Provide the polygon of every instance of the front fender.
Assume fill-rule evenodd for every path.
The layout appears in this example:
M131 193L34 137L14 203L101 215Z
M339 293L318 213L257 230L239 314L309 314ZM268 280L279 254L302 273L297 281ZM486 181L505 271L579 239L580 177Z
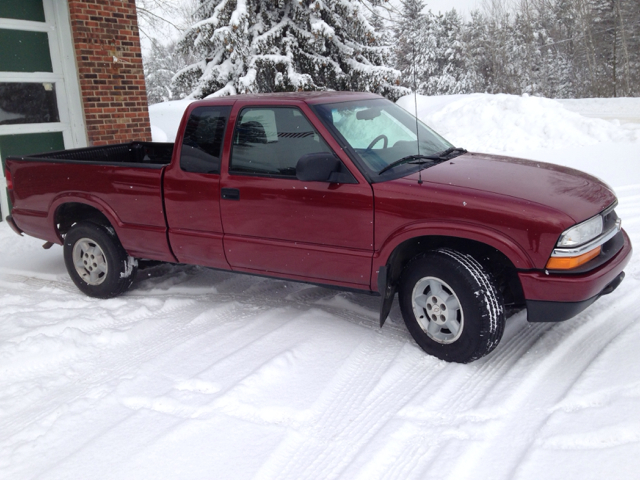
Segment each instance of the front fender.
M378 273L381 267L385 266L395 249L406 241L420 237L430 237L435 236L471 240L493 247L507 257L517 269L527 270L535 268L532 258L520 245L507 235L494 229L481 225L464 222L419 222L403 226L388 236L378 251L374 253L373 259L371 285L372 290L378 291Z

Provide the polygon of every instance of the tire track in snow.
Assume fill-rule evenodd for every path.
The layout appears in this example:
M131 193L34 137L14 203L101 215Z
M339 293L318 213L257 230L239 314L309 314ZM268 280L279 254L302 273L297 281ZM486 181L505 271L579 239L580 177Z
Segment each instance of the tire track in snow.
M137 433L126 446L126 455L134 456L148 448L156 441L171 433L174 428L179 428L181 421L193 418L206 419L215 414L225 413L216 404L194 405L188 401L170 396L177 391L189 391L218 396L227 391L219 385L192 379L203 372L225 361L232 366L235 357L259 342L272 344L276 349L281 347L274 342L270 342L269 337L283 327L291 322L291 318L283 318L294 316L296 312L282 312L288 315L279 315L270 308L253 308L246 316L234 312L247 313L243 307L236 302L237 309L221 313L222 318L228 312L232 317L230 321L216 322L214 328L191 331L190 335L185 335L185 343L179 342L178 351L169 355L160 355L152 360L136 378L158 376L151 384L168 385L167 389L149 396L147 384L143 388L142 395L126 396L110 391L101 396L98 407L109 406L103 399L106 397L129 409L129 414L116 409L117 416L105 423L97 430L92 426L74 432L75 446L67 452L65 456L57 461L56 465L61 464L79 452L84 451L86 446L102 442L104 436L116 435L115 431L128 423L134 423L139 410L147 410L175 418L173 422L160 419L163 426L159 431L156 427ZM185 366L196 367L195 371L190 371L189 380L179 379L171 381L172 376L165 363L164 357L173 364L184 355L186 359L178 371L182 372ZM192 318L197 321L204 324L212 322L210 316L206 312ZM224 338L230 340L221 344L216 343L220 330L224 330ZM259 324L252 320L254 316L260 316L266 312L270 314L265 318L260 318ZM193 352L200 352L196 362L193 358ZM202 383L210 391L200 392ZM202 352L208 352L213 354L201 356ZM196 368L203 364L207 364L203 369ZM51 470L52 466L47 466L45 471ZM276 319L276 328L271 326ZM252 322L246 322L246 318L251 318ZM274 319L274 313L278 318Z
M398 412L401 417L414 422L420 422L424 427L434 423L452 425L457 423L462 418L469 418L477 415L473 411L484 399L489 391L505 377L523 355L527 351L552 328L552 324L519 325L521 321L517 321L518 325L507 325L507 332L516 329L512 337L503 340L499 348L486 357L469 365L461 366L451 364L439 374L446 377L443 383L430 397L428 405L421 408L408 408ZM434 415L430 405L443 402L446 398L449 413L443 413L439 408ZM454 370L467 371L466 376L456 375ZM490 417L494 414L486 412L482 415ZM518 314L519 320L523 314Z
M376 454L375 460L380 464L373 477L403 480L408 478L445 477L441 468L437 473L429 467L446 451L453 447L446 447L450 442L462 442L464 449L464 443L487 442L483 435L481 441L476 438L478 429L495 429L495 423L504 424L506 429L518 424L516 417L522 414L521 404L513 405L515 393L496 404L485 408L481 405L488 396L503 388L504 378L522 377L518 390L533 390L545 379L538 374L538 367L533 367L533 373L526 366L522 366L520 360L524 353L537 343L544 340L547 333L554 328L554 324L531 324L528 329L514 324L518 331L503 346L487 358L468 366L448 365L428 382L431 390L435 390L428 398L426 405L408 406L398 411L396 418L400 423L393 431L386 433L391 439ZM584 325L591 328L586 333L579 328L567 336L581 335L581 340L574 341L589 352L600 351L627 326L620 325L612 332L603 318L593 326L594 319ZM563 393L572 386L595 359L597 355L586 360L579 371L575 371L576 377L560 389ZM572 355L573 348L562 352L556 363L547 366L545 370L554 371ZM479 367L464 378L452 372L453 368L471 368ZM452 474L447 478L474 478L474 474L469 466L470 475L458 477L460 470ZM549 415L542 406L543 416L537 420L540 425L545 422ZM504 445L496 445L502 454L500 462L505 463ZM609 340L604 344L601 329L607 330ZM466 464L468 460L465 454L459 453L460 463ZM442 385L438 384L440 376L451 376ZM503 430L500 435L494 435L498 442L504 442ZM628 300L626 310L633 310L633 300ZM540 381L530 386L532 374ZM528 432L518 431L518 437L527 436ZM496 471L496 478L511 478L511 475L500 476ZM520 400L525 404L529 401L525 394ZM518 450L526 452L530 442ZM536 406L545 404L543 400L533 402ZM447 404L445 413L437 406ZM566 343L564 339L555 349L561 348ZM372 478L368 473L356 478ZM384 457L390 455L395 457L385 462ZM598 344L599 348L590 347L590 342ZM482 448L490 451L492 447L486 446ZM456 443L455 450L462 449Z
M288 306L295 303L307 308L317 306L294 302L283 301L290 291L280 291L281 295L272 295L274 290L270 285L280 286L282 282L261 279L267 286L261 287L263 298L254 294L224 294L202 295L174 294L169 290L160 294L152 293L136 295L134 290L126 298L134 301L134 297L159 299L163 301L174 299L184 300L186 296L190 304L168 309L164 308L142 315L135 313L114 319L108 310L103 311L110 320L83 329L85 334L114 328L132 323L137 323L153 318L155 324L166 320L178 310L182 310L181 317L191 318L197 317L199 312L210 310L212 299L214 304L218 304L222 301L248 301L249 305L261 304L260 310L234 316L232 311L223 313L233 316L235 321L280 306L284 303ZM12 427L16 426L17 430L34 423L56 410L60 404L65 404L81 397L95 385L107 382L111 379L120 377L129 367L134 368L147 358L155 357L157 352L171 348L175 344L180 343L176 340L172 341L163 341L153 347L147 347L138 355L136 362L119 362L120 369L101 365L102 372L110 371L110 375L87 375L73 380L77 383L87 385L85 389L75 388L73 393L67 392L67 385L57 389L64 394L64 399L54 391L48 391L48 405L32 406L28 409L40 412L37 416L29 417L29 411L12 415L11 421L0 424L0 438L14 434ZM55 289L61 285L55 281L22 277L23 283L31 287ZM164 325L154 331L153 336L164 338L176 337L176 330ZM242 277L240 281L251 288L256 286L250 277L230 274L235 277ZM70 294L78 295L73 285L69 285ZM196 303L203 299L208 300L201 307ZM180 337L194 337L187 332ZM149 339L145 338L143 344L148 345ZM253 342L264 341L263 336ZM229 279L223 279L222 283L229 283ZM247 344L237 350L242 351ZM132 353L127 358L133 359Z
M296 469L298 463L306 464L311 456L305 452L310 447L306 443L319 444L320 449L335 432L331 431L328 435L322 435L322 431L316 432L317 425L324 425L323 421L331 421L335 424L340 424L347 415L351 412L352 406L366 394L376 380L379 371L382 366L377 362L371 361L371 355L374 355L377 348L377 339L368 338L347 360L336 374L331 384L322 394L312 407L313 413L312 419L299 429L289 433L264 465L256 476L262 480L275 478L279 480L298 476ZM314 437L318 437L314 443Z
M397 356L404 357L398 362L398 358L382 358L381 353L384 337L372 337L355 353L347 361L334 378L332 383L314 405L312 418L299 428L289 433L255 477L263 479L295 479L338 478L341 473L376 434L393 417L396 407L389 408L390 405L403 405L428 382L437 369L427 370L426 365L432 362L437 365L435 360L422 357L422 353L417 351L417 347L400 346Z
M556 345L546 358L529 370L513 391L502 399L502 403L498 406L503 412L497 420L486 425L482 438L469 443L464 452L458 451L447 478L456 479L474 478L475 473L483 465L492 464L492 474L496 478L512 478L515 470L526 454L537 433L549 417L551 408L568 392L604 348L627 328L628 324L634 320L632 314L636 309L636 299L628 295L618 299L619 308L612 314L599 312L595 317L580 325ZM512 438L507 452L498 445L505 438ZM516 428L519 435L509 437L508 432ZM546 380L552 372L555 383L549 384ZM617 317L624 317L626 312L626 318L632 320L620 321ZM522 422L523 412L526 412L526 421ZM565 378L559 383L560 374ZM571 369L563 368L570 363ZM518 362L514 367L519 371ZM528 403L535 407L527 408Z
M441 453L440 449L450 438L465 437L457 431L461 424L482 424L492 420L497 414L493 412L473 412L474 408L483 400L487 392L506 375L523 352L539 339L546 331L543 325L536 325L531 329L519 329L510 341L508 347L502 351L498 350L485 359L470 365L443 364L443 368L433 374L428 382L428 389L423 387L413 400L414 405L401 406L395 411L393 428L385 433L385 442L372 454L373 460L349 477L366 479L375 478L385 478L403 480L410 478L424 478L422 473ZM415 405L422 396L427 396L427 405ZM468 375L459 375L466 370ZM444 414L442 405L447 405ZM478 369L474 368L481 362Z
M186 323L171 322L172 313L162 315L153 323L159 326L143 340L137 339L129 345L119 346L120 353L101 351L92 359L99 367L70 380L73 384L65 384L48 390L45 397L36 404L31 403L4 422L0 423L0 442L4 442L55 411L59 406L67 404L84 397L97 385L101 385L115 379L120 379L128 372L137 368L142 364L181 343L186 339L203 333L217 327L220 320L232 316L234 321L256 313L243 310L239 311L238 303L224 305L212 310L210 304L197 303L183 311L179 317L192 319ZM210 313L205 322L193 322L203 313Z
M306 477L312 479L329 472L327 476L337 478L345 467L349 465L369 442L387 423L395 415L395 408L402 406L409 400L428 382L430 375L424 375L424 365L420 362L412 362L412 365L401 365L393 364L387 368L374 389L365 397L358 409L359 414L355 419L346 423L346 427L340 432L339 437L345 443L341 446L339 442L331 443L331 448L325 450L315 461ZM349 457L341 459L337 454L339 450L343 454L349 451ZM334 428L343 428L343 424L334 423ZM389 405L395 406L390 410ZM392 381L387 377L392 376ZM379 387L383 383L385 387Z
M461 395L456 395L451 403L452 409L456 411L465 410L476 407L486 396L486 392L499 382L513 368L515 363L534 345L553 328L553 324L526 324L522 325L513 325L517 330L512 338L504 339L498 348L488 356L469 366L475 371L467 377L465 383L459 384L456 380L452 380L456 388L461 391ZM506 325L509 330L510 325Z
M167 318L172 317L174 313L185 309L202 300L203 296L183 297L168 297L158 300L161 304L153 308L149 308L149 302L141 302L136 305L129 305L133 308L131 313L119 314L125 301L119 299L104 301L92 299L81 295L77 292L73 292L73 296L78 297L79 306L76 310L80 316L45 324L28 330L24 333L11 337L5 345L14 349L19 348L21 343L37 336L49 337L53 342L62 333L69 334L70 331L76 331L83 336L89 337L108 332L126 333L129 329L122 331L122 327L134 328L138 324L150 319L155 319L160 316ZM64 365L77 360L77 356L70 356L59 361L44 360L29 367L17 366L4 366L0 386L4 380L10 381L14 379L25 381L49 372L65 369ZM40 295L37 303L24 309L22 313L36 314L49 311L49 301L57 301L55 293L50 293L44 299ZM37 281L41 285L46 285L56 291L59 283L55 281ZM113 307L104 307L105 302L119 302ZM83 353L79 349L77 355ZM65 311L69 310L68 306Z
M291 353L292 347L299 341L295 339L282 343L281 331L289 327L290 323L298 317L298 312L290 310L278 312L271 308L265 308L259 314L269 312L268 318L260 319L259 324L252 323L244 327L227 333L225 337L226 341L222 345L216 344L216 348L202 360L203 367L189 373L188 379L182 379L169 385L165 390L151 397L147 395L124 399L125 406L137 405L181 418L206 418L212 414L221 413L249 422L262 424L271 422L261 420L258 415L244 415L238 412L238 408L223 408L235 403L235 398L228 401L231 392L261 372L263 368ZM216 369L228 372L227 377L224 382L215 382L215 388L206 394L216 397L214 401L195 406L172 397L176 389L185 390L184 385L194 383L194 378L199 379L202 374ZM213 344L209 335L200 335L189 340L189 351L200 345L199 351L205 351ZM246 359L252 357L251 352L257 348L261 350L262 356L256 358L258 365L247 364ZM168 403L172 405L163 409L152 407L158 403ZM213 384L209 382L204 382L210 389ZM203 380L195 380L196 383L203 383ZM189 360L189 365L193 365L193 360ZM263 358L268 351L268 358ZM272 317L277 316L277 321Z
M372 322L368 315L362 315L335 307L315 304L311 305L301 302L292 302L285 298L274 297L268 289L266 289L264 298L259 298L263 295L250 295L240 294L228 297L237 300L250 300L253 304L258 303L262 304L267 303L271 307L284 304L290 306L297 304L307 310L309 307L320 308L341 317L359 324L365 322L373 326L374 322ZM346 384L347 394L351 394L353 385L350 382ZM403 339L406 340L409 338L407 333L403 331ZM224 297L227 295L218 295L214 294L213 297ZM336 294L330 291L332 297ZM385 332L386 336L388 336L388 332ZM366 392L365 388L362 392Z

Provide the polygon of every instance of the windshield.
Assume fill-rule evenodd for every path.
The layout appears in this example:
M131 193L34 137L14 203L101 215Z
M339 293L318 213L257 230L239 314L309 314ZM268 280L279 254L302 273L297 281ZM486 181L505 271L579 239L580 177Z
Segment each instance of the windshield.
M416 135L416 119L402 108L385 99L370 99L328 104L322 104L314 106L316 113L327 125L335 130L341 135L358 157L359 163L367 168L370 175L375 175L396 161L411 155L433 155L451 148L451 144L418 120L418 135ZM404 168L416 169L415 165L408 165Z

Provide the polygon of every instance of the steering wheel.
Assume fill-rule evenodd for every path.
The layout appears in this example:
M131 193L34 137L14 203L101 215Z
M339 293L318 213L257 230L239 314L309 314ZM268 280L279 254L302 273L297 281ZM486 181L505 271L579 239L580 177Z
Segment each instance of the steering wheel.
M367 150L371 150L375 144L381 140L384 140L383 146L386 150L388 143L388 139L386 135L382 134L378 136L368 145Z

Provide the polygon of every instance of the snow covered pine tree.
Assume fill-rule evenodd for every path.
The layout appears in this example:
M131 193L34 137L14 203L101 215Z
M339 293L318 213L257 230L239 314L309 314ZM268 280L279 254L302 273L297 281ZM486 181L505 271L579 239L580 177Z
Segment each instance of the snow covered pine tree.
M424 93L419 86L426 74L427 67L425 38L424 33L427 27L426 17L422 12L426 6L424 0L403 0L402 5L402 11L394 28L396 40L395 47L395 54L396 66L401 72L403 85L412 89L417 89L418 93Z
M176 73L191 63L192 57L176 52L176 42L170 41L166 46L156 41L152 41L150 50L143 53L144 57L144 66L147 95L149 105L162 102L183 98L191 92L171 85L172 79Z
M402 73L403 85L413 87L413 75L415 70L417 92L424 95L444 95L472 92L480 80L475 73L466 66L465 46L462 38L463 30L463 18L453 9L443 14L435 15L430 11L424 12L426 5L423 0L403 0L402 10L394 29L396 38L395 48L396 58L396 66Z
M381 37L371 25L360 2L345 0L318 0L312 1L276 0L202 0L196 16L201 20L188 30L178 45L183 52L191 52L199 61L186 67L176 74L173 81L175 86L191 92L191 98L202 98L211 94L218 96L240 93L315 90L350 90L375 92L393 100L408 92L399 83L400 72L388 66L392 48L382 44Z

